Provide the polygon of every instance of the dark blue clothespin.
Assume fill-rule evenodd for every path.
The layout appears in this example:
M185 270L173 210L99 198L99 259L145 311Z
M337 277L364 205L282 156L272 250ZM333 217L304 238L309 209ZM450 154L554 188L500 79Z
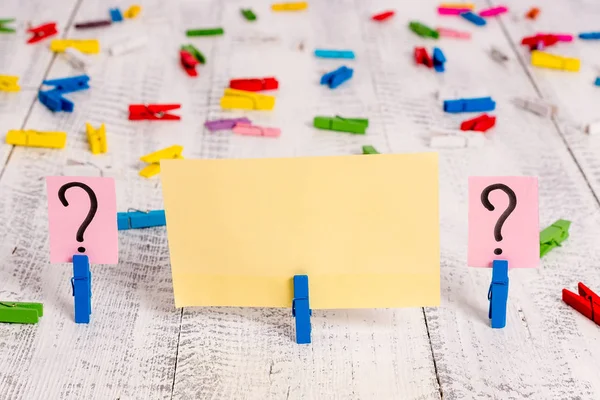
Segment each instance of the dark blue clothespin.
M124 230L144 228L160 226L166 226L165 210L152 210L154 211L142 212L144 211L120 212L117 214L118 230Z
M292 314L295 318L296 326L296 342L299 344L307 344L311 343L311 327L310 318L312 313L309 304L309 298L308 275L295 275L293 279L294 289L294 297L292 305Z
M112 8L114 9L109 9L110 16L112 21L114 22L118 22L123 21L123 17L121 12L119 8Z
M482 98L470 98L466 99L446 100L444 102L444 111L450 113L473 112L494 111L496 103L492 99L491 97L484 97Z
M434 47L433 52L433 66L437 73L438 72L443 72L445 71L444 64L446 60L445 56L441 50L440 48Z
M581 33L579 34L579 38L585 40L596 40L600 39L600 32L584 32L586 33Z
M509 285L508 270L508 261L504 260L494 260L492 267L492 280L488 294L488 298L490 302L489 313L489 317L491 320L491 328L504 328L506 324L506 314L508 294Z
M51 90L47 91L40 91L38 94L38 98L42 104L43 104L49 109L54 112L61 111L72 112L74 108L74 103L67 99L62 96L62 93L56 90Z
M341 85L344 82L352 78L353 74L353 69L349 68L344 65L336 70L323 75L320 81L320 84L327 85L330 89L334 89Z
M75 322L78 323L89 323L91 312L91 298L92 294L91 289L92 278L90 270L89 260L87 255L74 255L72 259L73 265L73 277L71 281L73 289Z
M81 75L79 76L48 80L43 81L43 85L55 86L54 90L61 94L73 92L88 89L90 88L88 83L91 78L87 75Z
M460 14L460 16L478 26L482 26L486 25L486 23L485 19L474 13L469 11L470 12L465 12Z

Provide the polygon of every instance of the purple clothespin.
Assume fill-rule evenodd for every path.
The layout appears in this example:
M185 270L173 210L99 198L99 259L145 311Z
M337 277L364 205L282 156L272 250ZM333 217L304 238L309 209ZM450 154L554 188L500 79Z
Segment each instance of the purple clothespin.
M231 130L236 124L241 123L246 123L250 124L252 122L248 118L242 117L243 118L228 119L208 121L205 122L205 127L211 131L227 130Z

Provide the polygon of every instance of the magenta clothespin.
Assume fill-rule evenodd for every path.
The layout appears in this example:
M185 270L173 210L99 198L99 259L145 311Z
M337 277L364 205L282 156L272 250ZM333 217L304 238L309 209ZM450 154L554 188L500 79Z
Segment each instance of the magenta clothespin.
M499 7L494 7L486 9L483 10L479 12L479 16L484 17L490 17L499 15L508 12L508 8L503 6L497 6Z
M536 36L548 35L552 35L556 37L560 42L572 42L573 40L573 35L568 34L550 33L537 33Z
M441 15L459 15L463 13L471 11L471 9L469 8L456 8L438 7L438 13Z
M459 31L453 29L437 27L436 29L441 37L450 37L460 39L470 39L471 37L471 33L467 32Z

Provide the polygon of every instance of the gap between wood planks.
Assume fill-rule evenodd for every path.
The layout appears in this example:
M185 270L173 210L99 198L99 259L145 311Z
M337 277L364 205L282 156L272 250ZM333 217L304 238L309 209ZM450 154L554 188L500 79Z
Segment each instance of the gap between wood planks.
M61 38L66 39L66 35L69 30L80 7L83 0L77 0L77 2L73 8L61 37ZM34 96L27 112L20 127L20 131L24 129L29 119L35 104L38 99L37 96ZM42 82L47 78L50 71L57 57L57 53L53 53L53 55L49 62L41 82L40 83L37 90L41 90ZM0 181L3 177L3 175L11 159L16 147L17 146L13 145L6 159L6 161L0 170Z

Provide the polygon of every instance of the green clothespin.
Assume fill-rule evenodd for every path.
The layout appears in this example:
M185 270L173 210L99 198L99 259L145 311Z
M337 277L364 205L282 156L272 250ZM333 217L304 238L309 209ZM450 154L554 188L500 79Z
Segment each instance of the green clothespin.
M0 22L0 33L13 33L17 31L15 29L4 26L5 24L14 22L15 21L14 17L13 19L1 19Z
M560 247L562 242L569 237L569 230L571 222L566 220L560 220L555 221L555 223L543 230L540 234L540 258L556 247Z
M363 155L366 154L380 154L373 146L369 145L364 145L366 146L362 146Z
M181 50L183 50L191 54L199 63L204 64L206 63L206 60L203 54L194 46L190 44L186 45L181 46Z
M43 303L24 303L16 302L0 301L0 322L7 323L36 324L39 320L39 317L43 316Z
M203 29L189 30L186 31L186 36L190 37L201 36L208 36L221 35L225 34L223 28L218 27L220 28Z
M354 119L344 118L337 116L333 117L315 116L313 123L314 127L321 129L331 130L350 133L357 134L365 134L366 130L368 126L368 119Z
M241 9L241 12L244 17L249 21L254 21L258 18L256 16L251 9Z
M439 37L439 33L435 30L434 30L419 22L415 21L411 21L409 24L409 28L418 35L422 37L430 37L436 39L440 38Z

